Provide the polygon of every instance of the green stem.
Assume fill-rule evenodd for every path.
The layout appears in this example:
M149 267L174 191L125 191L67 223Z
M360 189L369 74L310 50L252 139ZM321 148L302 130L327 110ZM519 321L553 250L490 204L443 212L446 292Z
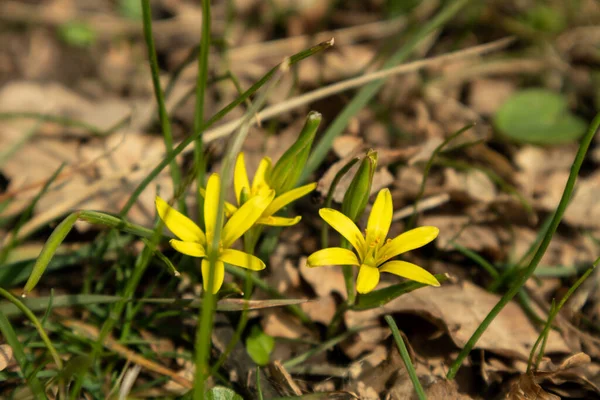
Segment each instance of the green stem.
M550 243L553 235L561 221L574 189L575 183L588 149L593 139L596 132L600 126L600 113L595 117L582 141L572 165L569 177L559 204L554 214L548 230L545 235L529 265L500 300L489 313L473 334L449 369L447 377L450 380L454 379L463 361L467 356L490 324L506 305L508 304L534 272Z
M215 230L213 234L212 243L207 243L207 258L210 263L207 288L204 292L203 308L199 313L198 319L199 323L197 330L196 339L195 359L196 367L193 396L194 400L200 400L204 399L205 380L210 372L208 366L211 338L215 308L215 297L212 291L214 282L214 268L219 255L219 245L224 218L224 202L226 190L233 180L233 168L237 155L241 149L250 127L249 121L265 102L267 97L285 72L289 71L289 61L284 61L275 77L264 90L251 107L247 111L240 130L232 139L223 161L218 210L216 212Z
M13 328L10 322L4 313L0 312L0 332L2 332L4 339L12 349L14 357L18 364L25 380L35 400L43 400L47 399L44 388L36 375L36 370L32 368L25 354L23 345Z
M160 82L160 75L156 51L152 31L152 22L151 9L149 0L141 0L144 36L147 45L149 61L155 97L158 105L159 117L164 140L167 154L171 154L173 150L173 141L171 125L166 107L163 93ZM181 183L181 172L174 157L170 160L171 175L175 192ZM186 214L185 197L179 198L179 208L182 213Z
M227 345L225 349L215 364L211 367L211 375L218 371L225 361L240 339L248 321L248 303L246 303L243 309L234 334ZM244 300L250 300L253 288L251 276L253 272L249 270L245 270L245 275ZM254 251L256 240L253 236L255 236L256 232L252 232L254 228L247 233L254 233L249 236L247 241L244 234L244 251L248 254L254 255Z
M211 41L211 19L210 0L201 0L202 6L202 28L200 48L198 55L198 70L196 86L196 100L193 125L193 136L196 136L194 151L194 161L196 169L196 180L197 188L203 188L205 184L205 170L206 164L204 156L203 131L204 131L204 116L205 94L207 85L208 67L208 59ZM198 219L200 226L203 226L204 212L203 213L204 199L197 190Z
M389 326L392 331L393 336L401 356L404 362L407 371L412 382L419 399L422 400L426 400L427 398L422 386L417 376L416 371L412 363L409 353L397 326L394 320L391 316L387 315L386 314L385 319Z
M125 216L133 206L142 192L175 157L179 154L190 144L197 139L198 135L194 133L186 138L153 169L140 183L133 192L128 200L119 213L120 216ZM222 118L232 110L247 99L257 91L267 82L271 79L280 68L281 64L269 71L259 80L241 95L225 107L204 123L203 128L204 130L211 126ZM306 58L332 46L332 42L324 42L296 54L286 60L290 66L295 64Z
M0 295L5 298L13 304L32 322L51 355L58 369L62 371L63 365L62 360L54 347L51 342L44 329L42 325L33 312L26 307L22 302L9 292L1 287L0 290Z
M415 223L418 212L417 205L421 199L425 191L426 182L428 177L435 158L442 150L449 143L460 135L474 126L474 124L469 124L449 136L439 145L435 149L431 155L425 167L419 191L414 201L414 206L412 215L408 222L405 230L409 230L413 228Z
M385 80L378 80L364 86L355 96L351 101L338 115L323 135L321 140L315 148L309 159L301 177L303 183L311 173L315 172L319 165L322 163L330 149L334 139L343 132L351 118L367 105L371 99L375 96L385 83ZM413 36L409 38L405 45L389 58L382 67L383 70L394 66L406 60L421 41L431 33L442 26L468 3L470 0L456 0L448 3L448 5L429 21L422 26Z

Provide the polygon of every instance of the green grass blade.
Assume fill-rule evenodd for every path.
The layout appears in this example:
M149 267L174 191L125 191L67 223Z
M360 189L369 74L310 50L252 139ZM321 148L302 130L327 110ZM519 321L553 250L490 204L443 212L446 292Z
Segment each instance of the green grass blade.
M36 400L43 400L47 399L44 388L42 384L37 377L34 370L30 365L25 354L23 346L12 326L10 322L4 314L0 311L0 331L6 341L12 348L14 357L18 364L33 395Z
M38 283L57 249L71 230L79 215L79 211L71 214L60 223L54 230L46 242L41 252L36 261L31 274L24 287L24 294L29 293Z
M62 295L54 296L52 302L53 309L63 307L83 306L91 304L108 304L113 303L122 299L122 296L104 295L76 294L74 295ZM40 297L38 298L28 298L22 299L21 304L32 312L44 311L48 306L51 297ZM20 309L13 302L2 302L0 305L0 312L4 314L8 319L22 315Z
M55 349L51 342L42 325L35 315L18 299L9 292L2 288L0 288L0 296L5 298L14 305L32 322L41 338L51 355L56 365L59 370L63 368L62 360Z
M156 50L152 32L152 20L151 9L149 0L141 0L142 10L142 15L145 41L147 46L148 56L155 96L158 106L159 117L167 154L173 153L173 140L170 119L166 107L163 93L160 82L160 74ZM181 185L181 171L174 157L170 162L170 170L174 188L174 192ZM186 213L186 207L184 197L179 198L179 208L181 212Z
M204 127L205 91L206 93L208 70L208 59L211 42L211 19L210 0L202 0L202 29L200 46L200 50L198 56L198 69L196 85L196 101L194 113L193 128L193 134L196 138L194 150L194 160L196 172L196 180L197 188L203 188L205 185L205 175L206 161L204 155L203 135ZM197 203L199 220L200 226L203 226L204 206L204 200L197 189Z
M133 206L142 192L159 173L179 154L191 143L197 138L195 134L189 136L183 141L169 154L141 181L119 213L120 216L125 216ZM204 130L211 126L240 104L244 102L255 93L270 80L279 68L279 65L272 69L240 96L230 103L203 124ZM302 60L328 48L332 45L332 42L324 42L296 54L289 58L289 66L294 65Z
M453 247L462 254L476 263L484 269L492 278L497 279L500 275L496 268L484 258L475 252L459 244L454 242L449 242Z
M566 184L559 204L553 216L550 226L531 261L518 278L489 313L473 334L450 367L447 376L449 380L454 379L463 361L467 356L490 324L501 311L512 299L526 282L533 274L536 268L547 249L557 228L560 223L573 192L576 180L590 145L597 131L600 127L600 113L595 117L581 143L572 165L568 180Z
M0 250L0 265L2 265L6 260L11 250L19 243L18 234L22 226L28 221L32 214L34 209L38 202L48 190L50 186L56 179L66 164L63 162L59 167L46 182L40 191L36 195L22 213L17 223L12 232L12 236L10 242L4 248Z
M416 371L413 365L409 354L406 346L394 320L391 316L387 315L386 314L385 319L388 324L389 325L401 356L404 362L407 371L412 382L416 392L419 400L426 400L427 398L425 393L417 376Z
M335 138L342 133L350 120L354 116L369 103L371 99L375 96L384 84L386 80L379 80L371 83L363 87L355 96L352 100L341 112L328 128L317 145L309 158L301 179L301 181L305 181L309 175L315 171L325 158L330 149ZM457 0L451 2L433 18L422 26L407 42L404 46L389 58L381 69L386 69L394 66L406 60L421 41L428 35L435 30L441 27L451 18L467 4L470 0Z
M438 154L453 140L474 126L474 124L470 124L462 128L449 136L441 143L436 147L431 155L428 160L423 173L423 177L421 183L418 194L415 198L414 203L414 207L413 212L410 219L407 223L405 230L409 230L413 228L418 214L417 209L417 205L420 201L424 194L427 180L430 171L433 165L435 159Z

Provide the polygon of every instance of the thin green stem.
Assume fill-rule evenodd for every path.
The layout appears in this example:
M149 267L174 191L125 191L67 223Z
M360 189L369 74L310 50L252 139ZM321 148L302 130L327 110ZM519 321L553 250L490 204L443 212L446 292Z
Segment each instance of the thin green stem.
M204 118L205 94L207 85L208 67L208 59L211 42L211 19L210 0L201 0L202 6L202 28L200 48L198 55L198 69L196 85L196 100L193 125L193 136L196 136L194 151L194 161L196 169L196 180L197 188L203 188L205 184L205 175L206 163L204 155L203 133L204 129ZM197 189L197 196L198 218L200 226L203 225L204 214L203 210L204 206L204 199Z
M4 339L12 348L14 357L20 368L24 378L32 393L33 397L37 400L43 400L47 399L44 388L36 375L36 370L32 368L31 364L29 363L25 354L23 345L13 328L7 317L0 311L0 332L2 332Z
M5 289L0 288L0 296L4 297L13 304L32 322L41 338L51 355L57 367L60 371L63 367L63 364L61 358L52 344L42 325L33 312L26 307L21 301Z
M512 299L518 292L525 283L533 274L536 268L547 249L566 209L574 189L575 183L589 147L600 125L600 113L598 113L592 122L586 134L582 140L574 161L560 202L554 214L548 230L545 235L536 252L528 266L489 313L473 334L449 369L447 377L450 380L454 379L464 360L468 355L486 329L501 311Z
M475 252L455 242L449 242L453 247L461 253L475 262L483 268L492 278L497 279L500 275L496 268L490 263L481 256Z
M225 361L240 339L248 321L248 303L246 303L242 311L237 325L233 335L223 352L215 364L211 367L211 375L218 371ZM253 288L251 276L253 272L249 270L245 270L245 275L244 300L250 300ZM254 251L256 240L255 241L251 234L247 241L245 236L244 238L244 251L248 254L254 255Z
M113 306L110 310L108 316L103 325L97 339L94 344L89 358L94 362L100 353L106 339L111 333L114 327L119 321L127 303L132 298L141 279L148 266L157 245L162 235L163 222L159 219L156 224L150 242L151 246L145 246L140 254L137 258L132 273L127 282L122 299ZM71 392L70 399L73 400L78 399L85 374L83 373L79 375Z
M310 358L331 348L345 340L361 330L361 328L354 328L347 331L316 346L308 351L288 360L283 363L283 366L288 369L303 363Z
M364 86L355 96L351 101L338 115L323 135L321 140L315 148L308 161L304 171L301 177L303 183L311 173L315 172L319 165L322 163L330 149L335 138L343 132L351 118L367 105L384 85L385 80L378 80ZM449 4L429 21L422 26L403 46L384 63L381 69L386 69L394 66L406 60L421 41L432 32L441 27L464 7L468 4L469 0L458 0L447 3Z
M64 161L46 182L42 188L31 201L30 203L22 213L14 229L13 229L11 238L8 244L4 248L0 249L0 265L4 264L10 252L22 239L18 239L18 234L21 228L31 217L34 209L40 199L48 190L50 186L58 176L66 164Z
M208 243L207 259L210 263L207 288L204 292L203 308L199 313L198 319L199 323L195 342L196 346L195 355L196 369L193 396L194 400L200 400L204 399L205 380L210 372L208 366L212 330L215 307L215 297L212 292L213 286L215 265L219 255L219 244L224 218L224 202L226 190L233 180L233 167L237 156L241 149L250 127L249 121L265 102L267 97L278 82L283 74L289 70L289 62L285 61L281 64L280 70L254 103L247 111L242 125L239 131L231 140L223 161L221 175L221 182L219 198L219 205L216 215L215 228L212 243Z
M412 363L409 353L398 328L394 320L391 316L387 315L386 314L385 319L388 324L389 325L400 354L404 362L407 371L412 382L418 397L421 400L426 400L427 398L422 386L417 376L416 371Z
M570 297L589 276L597 266L600 261L599 257L593 264L569 289L555 308L554 300L553 300L547 323L540 337L540 338L544 337L536 362L535 369L537 370L544 354L549 331L553 321L567 301ZM538 340L532 349L527 370L529 373L532 357L539 342L539 337Z
M171 125L166 107L163 93L160 82L160 73L158 63L157 55L152 32L152 20L151 9L149 0L141 0L144 37L146 42L151 73L155 96L158 106L159 117L164 140L167 154L171 154L173 150L173 141ZM175 159L173 157L170 162L170 170L175 192L181 184L181 171ZM184 197L179 198L179 208L182 213L186 214L186 206Z
M469 124L449 136L439 145L435 149L429 158L425 167L419 191L414 201L414 205L413 212L410 219L407 223L406 230L409 230L413 228L418 214L417 205L421 199L425 191L426 184L429 173L433 165L435 157L443 150L443 148L460 135L470 129L475 125L473 124Z
M170 162L190 144L197 139L198 134L192 134L185 139L152 170L140 183L133 192L128 200L121 210L119 214L122 217L126 215L136 202L138 198L143 191ZM241 95L205 122L203 128L204 130L211 126L222 118L232 110L247 99L256 92L271 79L281 66L281 63L268 72L259 80ZM332 42L324 42L296 54L285 61L291 66L321 51L331 47Z

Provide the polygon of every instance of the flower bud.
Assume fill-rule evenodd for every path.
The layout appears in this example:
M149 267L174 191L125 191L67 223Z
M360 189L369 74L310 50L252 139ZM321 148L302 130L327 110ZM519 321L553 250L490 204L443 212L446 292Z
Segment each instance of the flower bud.
M279 194L286 192L294 188L303 170L309 155L317 130L322 118L321 114L312 110L308 115L304 126L298 138L286 152L282 156L274 166L270 176L270 186Z
M345 194L342 204L342 213L354 221L357 221L361 216L368 202L370 195L373 177L377 164L377 154L374 150L369 150L363 159L356 173Z

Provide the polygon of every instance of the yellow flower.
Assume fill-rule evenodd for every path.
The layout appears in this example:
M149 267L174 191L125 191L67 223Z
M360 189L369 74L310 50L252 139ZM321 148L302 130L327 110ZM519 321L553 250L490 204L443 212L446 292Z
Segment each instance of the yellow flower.
M269 157L265 157L261 160L251 185L250 184L245 165L244 154L240 153L236 161L234 176L234 187L236 199L238 207L243 203L257 196L263 195L272 190L268 182L268 178L272 169L272 164ZM312 183L288 191L277 195L263 212L259 219L255 222L258 224L277 226L290 226L299 222L302 217L298 216L293 218L289 218L274 216L274 214L290 203L309 193L315 189L318 184ZM226 214L233 214L238 208L230 203L226 203Z
M201 268L204 290L208 289L209 263L207 256L210 252L208 247L212 246L216 222L220 190L220 179L218 174L212 174L209 179L205 193L204 213L206 230L204 232L190 219L168 205L166 201L156 196L156 207L159 215L166 225L180 240L174 239L170 241L171 246L179 252L190 256L202 258ZM224 263L230 264L255 271L265 269L264 261L250 254L230 248L234 242L252 227L273 199L274 191L264 191L261 195L255 196L234 212L221 230L218 248L218 256L215 267L214 275L213 294L219 291L224 279Z
M359 293L367 293L373 290L379 282L381 272L388 272L418 282L434 286L440 285L434 276L419 266L405 261L387 261L392 258L403 253L423 246L435 239L439 232L438 228L431 226L425 226L410 230L391 240L386 238L392 221L393 208L391 195L389 189L383 189L378 194L368 219L365 238L351 219L340 212L327 208L320 209L319 213L325 221L347 239L354 248L355 252L347 249L336 247L323 249L312 254L308 259L308 266L313 267L331 265L354 265L360 267L357 279L356 288Z

